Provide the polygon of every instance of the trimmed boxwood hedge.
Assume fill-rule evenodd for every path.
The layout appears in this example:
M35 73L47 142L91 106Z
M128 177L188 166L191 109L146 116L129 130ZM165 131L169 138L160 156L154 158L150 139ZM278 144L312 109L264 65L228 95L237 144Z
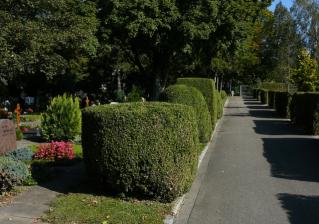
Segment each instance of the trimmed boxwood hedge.
M84 109L83 114L82 137L83 153L89 176L98 183L102 190L113 190L121 194L154 198L163 201L171 201L186 192L189 188L196 173L199 147L197 126L195 113L192 107L186 105L154 102L148 103L128 103L116 105L107 105Z
M291 99L291 97L289 93L287 92L276 92L275 95L275 108L278 115L282 117L289 118L289 107Z
M173 103L177 103L186 105L191 106L194 108L197 119L197 122L199 134L199 138L200 142L204 143L209 142L212 130L211 119L207 104L201 92L198 90L196 88L184 85L172 85L165 89L165 90L161 95L161 100L166 102Z
M178 78L177 80L177 84L183 84L185 85L194 87L198 89L203 95L207 103L211 116L212 127L214 128L217 120L218 111L217 100L215 85L215 84L214 80L206 78Z
M308 132L306 133L317 135L319 134L319 120L318 113L319 93L317 92L298 92L293 95L290 106L290 112L291 120L297 125L304 128Z

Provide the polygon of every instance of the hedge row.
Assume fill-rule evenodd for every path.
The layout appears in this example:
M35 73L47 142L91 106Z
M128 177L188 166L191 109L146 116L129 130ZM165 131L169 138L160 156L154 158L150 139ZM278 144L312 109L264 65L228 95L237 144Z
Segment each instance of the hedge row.
M292 122L299 126L304 128L307 133L317 135L319 134L319 107L318 109L319 101L319 92L298 92L291 96L288 92L284 92L261 90L255 90L253 95L257 98L260 96L262 103L266 103L266 99L267 99L269 107L274 108L279 115L286 118L290 118Z
M290 117L293 122L297 125L302 127L310 134L318 135L319 133L319 118L318 113L319 93L317 92L298 92L293 95L290 105Z
M214 84L212 80L195 78L193 82L189 79L180 79L179 83L183 82L189 85L176 85L168 87L163 93L161 98L168 102L128 103L116 105L107 105L85 108L82 113L82 141L84 158L89 175L103 190L109 190L124 194L152 198L163 201L171 201L188 190L192 182L197 169L198 155L200 151L199 142L207 142L212 131L211 118L206 101L210 103L212 113L220 113L227 96L226 92L216 93L214 89ZM216 97L220 95L219 107L211 105L217 105ZM205 90L214 92L202 94Z
M197 123L199 134L199 138L200 142L204 143L209 142L212 130L211 117L205 100L201 92L195 88L184 85L172 85L167 88L161 95L161 100L171 103L177 103L187 105L192 107L195 111Z
M217 95L215 87L215 83L214 80L205 78L180 78L178 79L177 80L177 84L182 84L193 87L197 88L203 95L205 99L209 109L211 117L212 127L215 127L218 115L218 110Z

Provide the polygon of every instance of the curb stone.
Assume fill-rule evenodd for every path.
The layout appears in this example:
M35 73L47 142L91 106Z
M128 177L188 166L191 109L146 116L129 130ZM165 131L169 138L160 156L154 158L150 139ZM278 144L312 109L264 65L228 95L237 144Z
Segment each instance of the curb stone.
M176 199L173 203L173 207L170 215L167 215L163 221L164 224L173 224L175 220L175 219L179 212L181 208L184 203L184 199L185 199L187 193L182 196ZM216 135L217 131L219 128L220 127L222 118L220 118L217 123L213 132L210 140L207 144L202 152L199 157L198 166L197 172L198 171L206 155L210 145L212 144L213 140ZM229 102L229 99L227 99L224 106L223 111L224 112Z

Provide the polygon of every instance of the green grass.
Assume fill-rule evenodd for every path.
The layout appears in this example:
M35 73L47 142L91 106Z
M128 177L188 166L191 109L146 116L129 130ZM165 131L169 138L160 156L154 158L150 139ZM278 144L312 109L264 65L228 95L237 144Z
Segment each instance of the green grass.
M44 221L54 224L68 224L72 223L83 224L162 224L166 214L169 214L171 210L171 204L167 204L151 201L145 201L131 200L127 201L117 198L105 196L96 196L89 194L75 193L70 194L58 197L53 203L49 212L43 217Z

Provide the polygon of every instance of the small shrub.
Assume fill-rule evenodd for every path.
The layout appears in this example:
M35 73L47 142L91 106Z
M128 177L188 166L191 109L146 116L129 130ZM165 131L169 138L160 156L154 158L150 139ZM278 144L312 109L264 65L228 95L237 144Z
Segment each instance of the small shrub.
M18 140L18 141L23 139L23 133L21 129L20 128L16 128L16 140Z
M0 157L0 193L11 190L16 185L20 184L30 175L28 167L24 163L20 161L16 161L8 157Z
M177 103L186 105L191 106L194 108L197 119L197 122L199 133L200 142L204 143L209 142L212 129L211 120L210 116L206 102L201 92L195 88L184 85L172 85L165 89L161 96L161 99L166 102L173 103Z
M177 79L177 84L183 84L185 85L194 87L198 89L203 95L205 99L209 109L211 116L212 127L214 128L216 124L218 111L217 100L216 95L215 84L214 80L205 78L181 78Z
M98 183L102 190L112 190L124 194L154 198L163 201L170 201L186 192L189 188L192 182L197 168L198 152L199 148L196 118L193 107L177 104L154 102L149 103L128 103L117 105L108 105L98 106L94 108L85 108L83 111L82 142L84 159L88 170L89 175L94 181Z
M32 160L33 155L33 151L29 148L21 148L17 149L13 151L11 151L5 154L6 157L10 157L11 159L16 160L27 161Z
M54 161L68 159L73 159L74 157L74 153L73 144L68 142L52 142L48 144L40 144L37 149L37 152L33 155L33 159L49 160Z
M42 116L42 126L43 136L48 140L57 140L61 141L73 140L76 136L80 134L81 130L81 112L79 104L79 100L76 98L69 97L65 94L62 96L58 96L53 99L48 107L46 112Z
M141 92L139 88L134 85L133 86L131 91L127 96L127 102L140 102L142 101Z
M276 92L275 95L275 106L276 112L277 112L279 116L287 118L289 117L289 107L291 99L291 97L289 93L287 92Z

